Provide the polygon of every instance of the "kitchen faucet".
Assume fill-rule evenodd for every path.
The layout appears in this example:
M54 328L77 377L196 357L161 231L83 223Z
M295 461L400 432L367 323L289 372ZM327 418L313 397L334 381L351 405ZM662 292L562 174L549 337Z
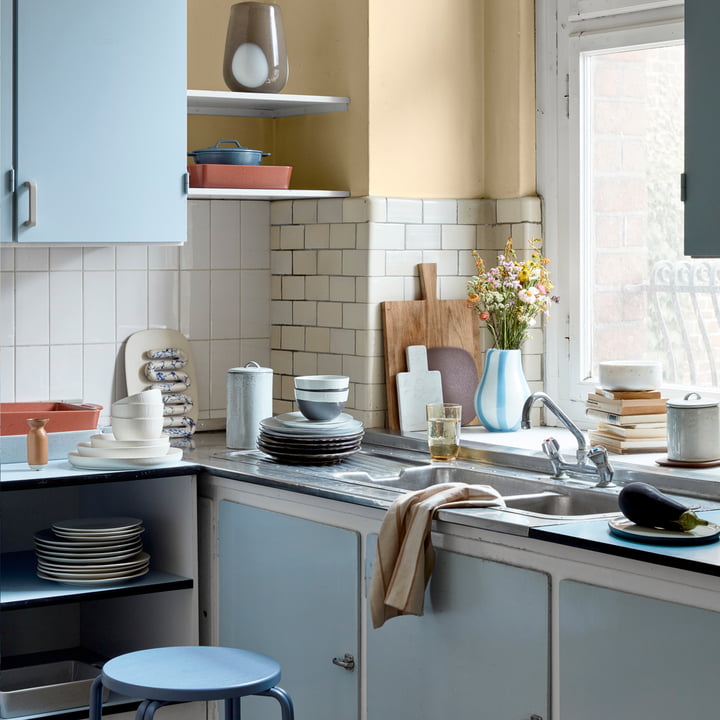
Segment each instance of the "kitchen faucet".
M601 446L596 446L589 449L583 433L552 399L547 394L538 391L530 395L525 401L522 412L521 428L526 429L531 428L530 411L535 401L540 400L574 436L578 445L575 464L564 461L559 451L559 443L555 438L550 437L543 441L542 448L550 460L555 478L560 479L565 478L569 475L591 476L599 479L594 487L614 487L613 477L614 471L609 461L607 450Z

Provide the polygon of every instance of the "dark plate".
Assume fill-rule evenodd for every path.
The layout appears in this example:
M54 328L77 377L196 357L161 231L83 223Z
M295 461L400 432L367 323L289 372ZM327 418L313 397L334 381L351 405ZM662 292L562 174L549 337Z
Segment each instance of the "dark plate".
M321 465L336 464L358 452L359 448L342 452L312 455L310 456L303 456L295 454L288 454L277 451L263 449L259 444L259 448L278 461L285 464L304 465Z

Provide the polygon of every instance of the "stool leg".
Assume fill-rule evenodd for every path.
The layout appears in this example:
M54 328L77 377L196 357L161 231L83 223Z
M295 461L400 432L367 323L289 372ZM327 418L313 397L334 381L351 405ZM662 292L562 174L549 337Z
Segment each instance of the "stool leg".
M103 690L102 681L102 676L98 675L91 684L89 704L89 720L101 720L102 714L102 694Z
M146 700L141 704L136 713L136 720L153 720L155 711L168 703L167 702Z
M286 691L281 688L276 686L258 694L273 697L280 703L282 715L282 720L294 720L294 712L292 700Z
M228 698L224 700L225 716L225 720L240 720L241 712L240 714L241 702L241 698Z

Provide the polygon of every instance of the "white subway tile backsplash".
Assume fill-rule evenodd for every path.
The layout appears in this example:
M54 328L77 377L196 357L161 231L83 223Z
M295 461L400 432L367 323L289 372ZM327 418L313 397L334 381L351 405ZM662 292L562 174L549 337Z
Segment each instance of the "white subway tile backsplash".
M207 340L190 340L190 346L195 366L197 383L194 399L198 406L201 417L207 417L206 413L211 409L210 396L211 354L211 341Z
M417 275L417 264L423 262L423 253L419 250L413 251L388 251L386 254L386 266L385 271L387 275L398 276L408 276Z
M209 411L226 407L227 399L227 372L229 368L241 366L241 351L239 339L212 340L210 344L209 401L205 409Z
M241 268L246 269L266 269L270 266L269 221L270 211L268 202L260 201L242 201L240 209L240 236L239 240L241 259Z
M359 223L365 223L368 219L368 214L369 198L365 197L359 197L355 198L347 198L343 200L343 208L342 223L346 224Z
M343 374L342 355L332 354L318 354L318 367L317 372L320 374L331 374L338 375Z
M458 275L458 252L453 250L425 250L422 254L422 263L436 263L438 275Z
M306 295L305 290L305 278L291 275L281 277L282 299L285 300L300 300L305 299Z
M240 295L240 338L269 338L270 332L270 307L269 284L269 270L245 270L241 272Z
M49 270L49 249L45 248L18 246L15 250L15 271L45 271Z
M326 351L338 354L354 354L356 351L356 337L357 331L348 329L333 328L329 330L329 345Z
M252 361L256 362L262 367L271 367L270 360L270 348L267 339L240 339L240 362L239 366L243 366ZM224 417L225 404L221 408L223 412Z
M82 271L51 271L49 275L49 289L51 301L49 305L50 343L60 345L83 342L83 312Z
M270 203L270 210L269 217L271 225L292 225L292 212L293 200L280 200Z
M49 272L28 272L16 271L15 276L15 345L46 345L50 342L49 327L50 306L49 283Z
M83 253L82 248L68 248L58 247L56 248L50 248L49 267L50 271L65 270L83 270Z
M316 325L317 319L317 302L313 301L294 301L292 304L292 321L294 325L299 325L312 327Z
M280 249L289 249L287 250L302 249L304 246L304 226L287 225L280 228Z
M292 217L293 224L298 224L307 225L317 223L317 200L309 199L305 199L303 200L296 200L293 202Z
M317 273L323 275L340 275L342 271L342 252L338 250L322 250L317 252Z
M293 252L293 260L292 264L293 268L293 274L297 276L308 275L315 275L317 272L317 251L313 250L297 250Z
M489 199L466 199L462 200L458 200L458 216L457 221L459 224L482 225L491 225L496 223L496 201Z
M88 247L82 249L83 263L83 270L87 271L94 270L115 270L115 247Z
M355 330L355 354L362 357L379 356L384 356L384 349L383 344L384 340L382 330Z
M15 402L15 348L11 346L0 346L0 402Z
M55 401L85 401L83 383L83 347L81 343L72 345L50 345L50 375L49 398Z
M331 224L329 237L330 241L330 248L345 249L351 249L356 247L356 226L353 224Z
M180 324L179 283L179 272L175 270L149 270L148 275L148 328L178 329Z
M172 246L158 245L158 246L148 246L148 268L151 270L178 270L180 266L180 256L181 248Z
M276 300L271 302L270 316L270 320L273 327L292 324L293 320L293 301L286 301ZM273 347L277 346L273 341Z
M240 337L240 303L241 293L240 286L241 280L240 273L235 270L213 270L211 274L210 297L210 339L215 340L227 340Z
M343 217L343 198L328 198L318 201L317 218L317 222L326 224L333 223L342 223Z
M188 200L188 238L186 243L179 249L181 268L197 270L210 268L210 222L211 202L204 200Z
M178 329L190 340L208 340L210 336L210 310L211 306L210 297L211 270L185 270L180 272L179 281L179 294Z
M224 270L239 269L241 265L240 258L240 207L238 202L222 200L210 200L210 269L220 269Z
M312 300L323 301L328 300L330 296L329 291L329 276L309 276L305 278L305 299Z
M50 366L49 345L40 346L16 346L15 351L15 401L20 402L42 401L50 399L49 390Z
M94 271L83 273L83 305L82 309L83 329L83 343L111 343L116 341L116 301L115 286L116 280L115 273L111 271Z
M0 272L0 347L14 345L15 339L15 276L13 272L5 271Z
M477 244L477 231L475 226L471 225L444 225L442 228L442 248L448 250L452 249L457 250L470 250L475 248Z
M146 270L148 266L148 247L144 245L130 245L119 245L116 249L116 255L115 268L118 270Z
M541 203L539 197L523 197L519 198L501 199L497 200L497 223L541 222Z
M329 299L338 302L354 302L356 299L356 292L355 283L343 276L334 276L329 278Z
M320 302L318 305L318 325L322 327L343 327L343 304L338 302Z
M458 222L458 201L450 199L425 199L423 202L423 222L429 224L449 224Z
M398 223L370 223L369 228L369 236L368 247L377 250L404 250L406 241L405 237L406 231L406 225Z
M390 276L384 277L372 276L367 278L361 277L356 278L356 302L361 303L375 303L385 301L393 301L404 300L403 285L399 278Z
M87 344L83 345L82 375L83 383L82 396L84 401L99 404L103 406L100 416L100 424L110 424L111 403L119 398L115 385L115 366L124 367L124 363L118 363L118 346L114 343L110 344ZM123 380L122 387L126 388Z
M292 251L280 250L276 250L271 253L270 268L273 275L288 275L292 274L292 263L293 255Z
M312 225L308 225L305 229L305 247L309 249L319 249L328 248L330 244L330 224L314 224Z
M331 351L331 339L332 333L337 331L328 328L310 327L306 327L306 351L313 353L326 353Z
M270 353L270 364L275 374L292 375L293 373L293 368L292 364L293 354L291 351L272 349Z
M406 246L408 250L432 250L441 248L441 226L432 224L426 225L418 225L412 224L407 226L406 231Z
M293 376L308 375L313 375L318 373L317 368L317 352L313 351L314 352L295 352L293 358Z
M392 198L387 198L387 222L412 223L423 223L423 201L418 199Z
M147 271L138 271L122 270L116 272L116 337L118 341L123 341L132 334L148 327L148 286Z
M290 350L301 351L305 349L305 330L303 327L285 326L281 328L281 349L286 350Z

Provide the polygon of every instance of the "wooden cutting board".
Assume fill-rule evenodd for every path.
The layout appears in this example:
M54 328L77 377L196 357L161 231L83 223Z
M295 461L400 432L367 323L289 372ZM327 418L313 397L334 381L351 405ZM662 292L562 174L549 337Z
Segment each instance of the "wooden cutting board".
M410 301L387 301L380 304L384 333L385 372L388 414L388 428L400 430L396 386L397 373L407 371L405 349L412 345L424 345L428 348L441 347L458 347L467 350L475 360L479 377L481 357L480 336L478 319L465 299L439 300L437 296L437 266L433 263L420 263L418 267L422 299Z

